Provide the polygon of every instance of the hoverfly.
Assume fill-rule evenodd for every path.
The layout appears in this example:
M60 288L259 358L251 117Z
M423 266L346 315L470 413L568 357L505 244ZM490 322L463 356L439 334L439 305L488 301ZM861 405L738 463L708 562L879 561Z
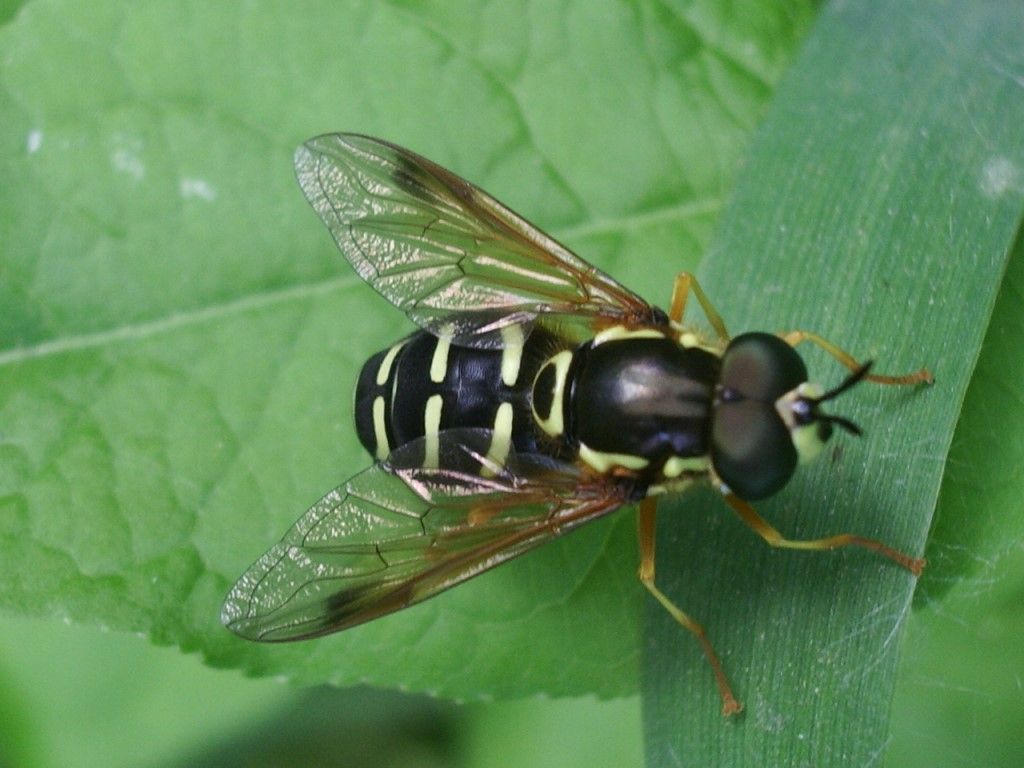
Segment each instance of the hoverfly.
M849 546L868 547L917 575L925 563L872 539L849 534L804 541L786 539L748 504L785 486L799 462L817 454L836 427L859 435L851 420L824 412L823 406L860 381L908 385L932 381L926 369L904 376L878 376L843 350L812 332L730 334L696 280L686 272L676 278L668 313L642 299L464 179L407 149L362 135L334 134L311 139L296 151L295 164L301 189L359 275L418 325L419 330L369 359L358 377L354 417L360 441L377 461L322 498L237 581L225 600L221 621L241 637L270 642L306 639L348 628L417 603L622 506L638 504L641 582L678 622L698 639L713 671L727 715L741 710L703 628L671 602L655 585L655 518L657 497L709 481L748 525L772 546L821 550ZM796 345L811 341L853 372L828 392L810 382ZM715 333L707 339L681 323L689 295L695 296Z

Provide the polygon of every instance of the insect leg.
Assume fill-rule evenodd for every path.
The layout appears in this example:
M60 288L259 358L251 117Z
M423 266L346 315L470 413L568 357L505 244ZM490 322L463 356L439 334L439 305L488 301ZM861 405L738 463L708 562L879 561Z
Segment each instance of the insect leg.
M804 341L809 341L818 346L851 371L856 371L862 365L853 356L831 342L812 332L801 330L795 330L778 335L793 348ZM894 385L909 385L923 383L934 383L934 376L926 369L922 368L914 373L896 376L869 374L864 377L866 380L881 384Z
M723 320L706 295L694 275L688 272L681 272L676 276L669 311L670 320L681 324L690 291L692 290L714 331L722 342L728 342L730 338Z
M733 494L727 494L725 498L727 502L745 523L772 547L806 550L829 550L849 546L856 546L872 550L891 560L916 576L920 575L926 563L925 559L915 558L875 540L847 533L818 539L806 540L792 540L786 538L755 511L752 506Z
M657 500L653 498L645 498L639 505L637 518L640 549L640 564L638 573L640 580L647 589L679 624L697 638L712 668L722 701L722 714L727 716L739 713L743 706L734 696L717 655L708 639L704 628L676 606L655 584L655 526L657 506Z

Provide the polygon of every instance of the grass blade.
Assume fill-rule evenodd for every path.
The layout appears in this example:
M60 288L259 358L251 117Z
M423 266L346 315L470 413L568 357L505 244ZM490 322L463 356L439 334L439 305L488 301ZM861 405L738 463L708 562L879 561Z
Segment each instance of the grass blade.
M772 110L755 141L702 276L732 329L812 328L889 372L908 371L927 364L939 379L928 391L896 391L864 386L844 399L844 412L866 428L865 440L841 439L838 449L760 510L785 534L804 538L851 530L917 553L924 549L951 439L1021 216L1024 106L1018 33L1024 20L1018 5L932 2L839 3L826 10L776 96ZM656 606L649 607L644 683L647 754L650 765L866 765L879 763L886 747L902 623L908 612L915 583L908 575L862 552L817 554L771 551L709 496L663 512L658 580L672 597L706 625L747 708L741 720L722 722L711 678L697 648ZM812 377L833 384L842 374L823 354L807 355Z

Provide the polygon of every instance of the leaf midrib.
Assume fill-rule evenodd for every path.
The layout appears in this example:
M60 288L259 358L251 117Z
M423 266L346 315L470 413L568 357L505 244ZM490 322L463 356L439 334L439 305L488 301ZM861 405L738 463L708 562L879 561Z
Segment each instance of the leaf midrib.
M127 324L90 333L60 337L28 346L15 347L0 353L0 367L16 364L30 360L102 347L111 344L144 340L181 329L265 309L277 305L326 295L347 289L359 283L356 275L345 275L331 279L294 285L279 289L246 295L232 300L182 312L174 312L148 321Z
M353 273L328 279L296 284L281 288L250 294L219 303L168 314L144 321L77 335L62 336L25 346L16 346L0 352L0 368L32 360L104 347L108 345L145 340L175 331L292 302L302 301L350 289L361 282ZM717 214L721 207L722 200L713 198L654 208L623 217L603 218L556 230L559 240L569 241L612 232L625 232L661 223Z

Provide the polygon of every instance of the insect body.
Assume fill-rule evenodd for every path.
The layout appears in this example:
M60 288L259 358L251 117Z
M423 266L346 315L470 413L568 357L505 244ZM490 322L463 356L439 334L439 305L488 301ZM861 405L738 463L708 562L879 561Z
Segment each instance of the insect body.
M296 151L300 186L359 275L418 324L421 330L370 358L360 373L355 400L356 432L376 463L318 501L231 589L222 611L222 622L241 636L260 641L298 640L334 632L411 605L615 509L638 501L641 582L698 639L711 664L727 715L740 709L703 629L656 588L654 576L654 520L657 496L711 481L742 519L772 545L809 550L857 545L876 551L916 574L924 563L876 541L848 534L810 541L786 540L746 503L773 494L789 480L799 462L817 454L837 426L859 434L853 422L824 412L822 405L863 379L896 385L931 381L927 370L899 377L875 376L840 348L805 330L785 334L749 333L732 338L693 277L678 276L668 313L654 307L575 255L468 182L408 150L365 136L338 134L315 138ZM811 384L795 346L805 340L821 347L853 372L830 392ZM716 334L704 339L681 323L689 294L695 295Z
M807 380L802 360L786 342L770 334L753 333L734 338L722 357L700 346L681 346L678 333L666 322L664 326L633 329L615 325L579 345L538 329L499 350L460 347L423 330L372 357L363 368L357 385L355 415L359 438L368 451L384 462L393 448L421 441L421 465L437 465L440 435L459 429L483 429L489 434L488 458L501 466L511 453L541 453L577 464L582 470L615 476L629 498L639 499L714 473L720 483L745 500L764 498L783 486L797 465L799 449L813 454L831 432L830 418L815 411L816 399L807 394L792 397L786 417L778 412L777 402L788 393L796 393ZM812 434L797 440L791 432L808 429Z

